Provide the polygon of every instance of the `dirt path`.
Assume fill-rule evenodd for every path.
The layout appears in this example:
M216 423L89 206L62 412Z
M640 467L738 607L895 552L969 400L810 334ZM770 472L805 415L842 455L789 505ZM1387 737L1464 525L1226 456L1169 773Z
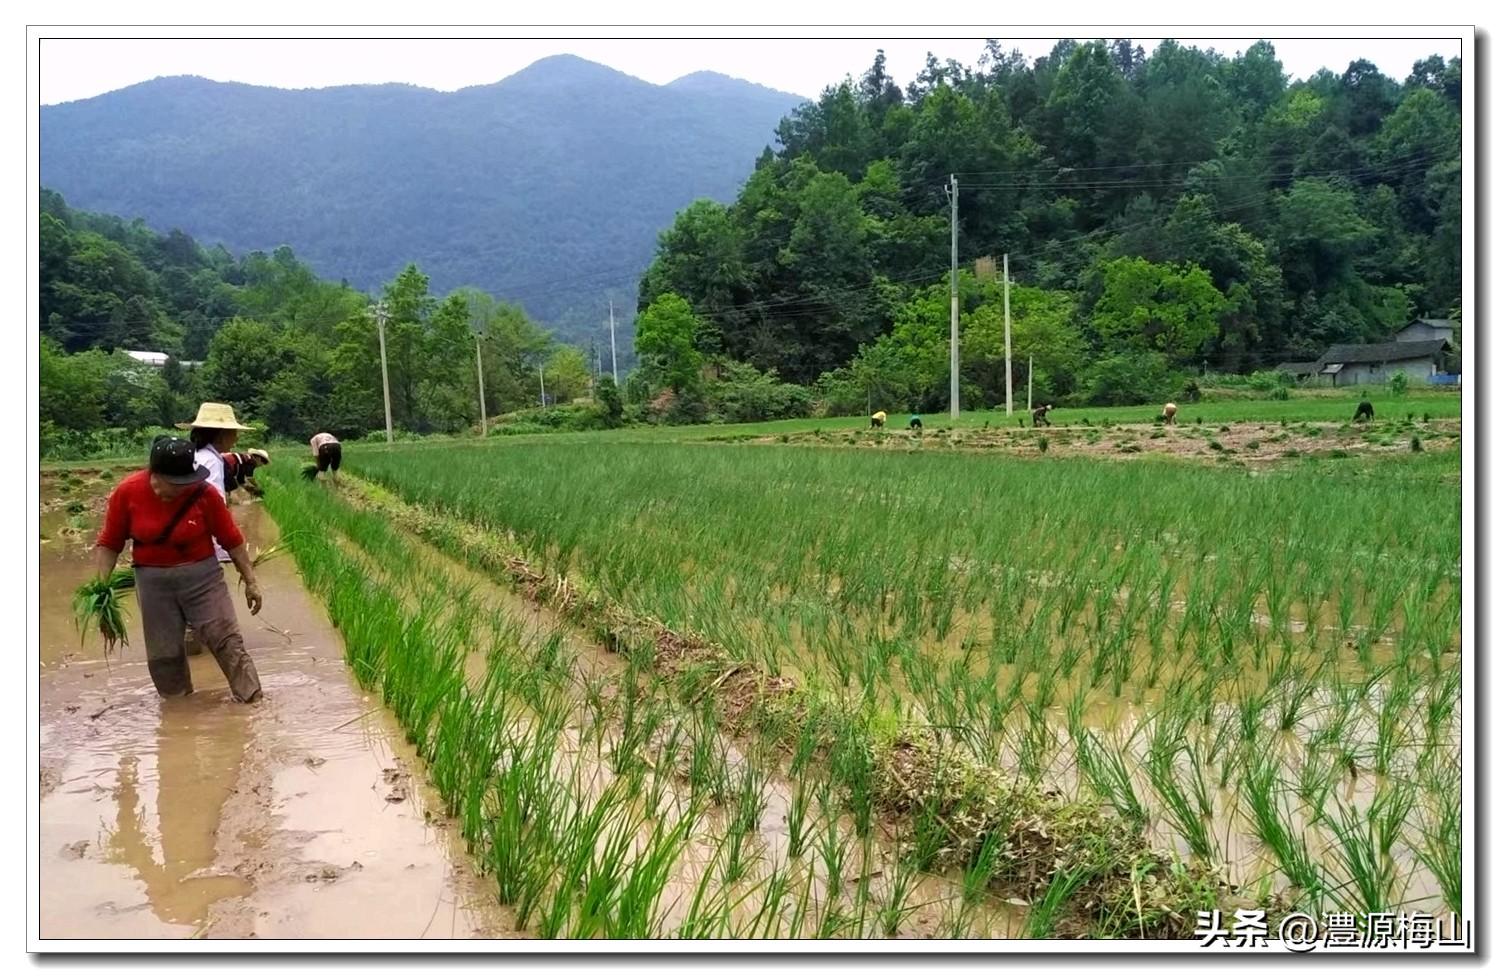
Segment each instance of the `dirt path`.
M260 567L266 606L258 619L240 611L241 626L266 690L262 703L235 704L211 655L193 658L194 695L167 702L157 696L146 673L137 608L128 600L130 646L106 664L94 635L80 646L68 603L73 589L89 574L88 534L57 534L43 543L41 560L40 933L43 938L157 937L446 938L515 936L489 885L475 876L457 834L444 821L417 760L386 711L355 684L342 660L340 640L320 607L305 593L290 559L273 560ZM253 545L269 546L277 532L259 503L234 508ZM97 513L97 498L88 499L86 513Z

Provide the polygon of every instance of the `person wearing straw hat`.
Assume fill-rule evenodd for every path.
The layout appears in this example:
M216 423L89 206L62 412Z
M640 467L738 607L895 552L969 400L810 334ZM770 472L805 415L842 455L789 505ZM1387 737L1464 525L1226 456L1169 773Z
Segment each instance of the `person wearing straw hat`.
M233 488L244 483L249 471L262 464L269 464L269 455L258 449L244 454L232 452L241 431L254 430L251 426L239 424L231 405L204 401L200 406L197 417L192 421L176 424L177 428L189 431L189 439L195 447L195 463L205 467L210 473L208 481L225 499ZM216 553L221 563L229 559L222 548L216 548Z
M164 696L186 695L194 690L184 642L185 626L190 626L209 645L237 701L254 702L262 693L256 667L246 651L225 577L213 555L216 540L228 545L228 553L244 581L247 605L254 616L262 608L262 596L245 541L221 496L202 484L209 478L207 468L195 464L193 444L183 439L164 435L153 441L148 468L125 477L110 494L103 526L96 541L96 572L100 579L109 578L127 541L131 543L135 590L145 638L148 672L157 691Z
M189 430L189 439L195 449L194 463L208 471L207 481L228 504L231 491L237 486L245 484L256 466L270 463L269 455L260 449L245 453L232 452L240 433L254 428L239 423L231 405L205 401L199 407L197 416L193 421L176 424L177 429ZM190 628L184 638L190 655L199 655L205 650ZM231 561L230 555L219 542L215 540L214 553L221 567Z

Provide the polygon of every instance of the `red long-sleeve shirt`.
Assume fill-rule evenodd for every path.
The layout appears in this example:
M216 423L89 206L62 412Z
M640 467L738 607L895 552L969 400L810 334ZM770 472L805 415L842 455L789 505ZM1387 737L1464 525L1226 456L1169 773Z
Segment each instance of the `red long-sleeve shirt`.
M162 501L151 488L148 470L141 470L125 478L110 495L103 527L96 541L98 545L116 552L123 551L126 540L133 540L133 563L138 566L167 567L197 562L214 555L213 542L216 538L227 551L239 546L245 541L220 494L208 486L188 487L184 493L204 488L177 524L168 540L161 544L152 544L185 501L183 494L169 501Z

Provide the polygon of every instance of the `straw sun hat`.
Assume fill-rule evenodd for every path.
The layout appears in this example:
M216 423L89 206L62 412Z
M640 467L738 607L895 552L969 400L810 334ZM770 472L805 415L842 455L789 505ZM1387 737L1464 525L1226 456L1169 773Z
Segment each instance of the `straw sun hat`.
M255 430L250 426L242 425L237 421L232 407L228 404L205 402L200 405L197 416L192 422L178 423L176 428L186 430L197 428L224 430Z

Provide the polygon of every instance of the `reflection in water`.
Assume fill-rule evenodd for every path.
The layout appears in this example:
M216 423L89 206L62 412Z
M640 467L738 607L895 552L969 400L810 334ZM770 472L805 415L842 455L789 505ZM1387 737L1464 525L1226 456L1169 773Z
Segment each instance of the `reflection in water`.
M223 808L239 777L249 731L250 711L212 694L198 693L190 697L162 700L157 736L157 773L156 810L160 863L149 832L147 811L140 798L141 776L136 755L121 756L115 796L119 814L107 847L107 861L130 866L145 886L148 900L159 919L170 924L203 923L210 905L219 899L246 894L250 886L243 880L215 868L218 830Z

